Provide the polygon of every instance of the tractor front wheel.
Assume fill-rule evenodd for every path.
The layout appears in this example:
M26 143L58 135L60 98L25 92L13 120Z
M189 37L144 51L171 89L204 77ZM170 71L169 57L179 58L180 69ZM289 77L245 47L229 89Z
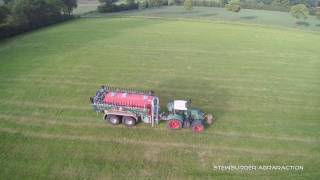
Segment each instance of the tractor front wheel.
M125 116L122 118L122 122L123 122L125 126L130 127L131 127L135 126L136 122L136 121L133 117Z
M192 131L196 133L199 133L204 131L204 124L200 121L195 121L192 125Z
M167 124L168 128L174 130L181 129L182 127L182 122L180 120L176 119L173 119L169 120Z
M117 125L120 124L120 120L119 116L113 115L107 115L106 118L109 123L113 125Z

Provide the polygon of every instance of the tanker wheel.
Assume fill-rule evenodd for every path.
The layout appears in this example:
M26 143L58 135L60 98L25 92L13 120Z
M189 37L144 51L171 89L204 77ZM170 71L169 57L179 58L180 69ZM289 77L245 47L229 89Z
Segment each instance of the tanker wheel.
M199 133L204 131L204 127L203 123L199 122L196 122L192 124L192 131L196 133Z
M127 116L123 116L122 121L123 122L125 126L130 127L131 127L135 126L136 122L136 121L133 117Z
M120 124L120 120L119 116L113 115L107 115L107 118L106 118L109 123L113 125L117 125Z
M181 129L182 127L182 122L180 120L174 119L172 119L168 121L167 126L168 128L174 130Z

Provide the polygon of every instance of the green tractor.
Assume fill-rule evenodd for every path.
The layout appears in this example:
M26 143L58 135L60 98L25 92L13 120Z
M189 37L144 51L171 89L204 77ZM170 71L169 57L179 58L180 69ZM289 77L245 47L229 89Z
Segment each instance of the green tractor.
M190 107L191 103L191 100L187 101L183 100L173 100L175 101L170 101L167 105L168 112L161 114L161 119L167 121L167 126L169 129L176 130L183 128L189 128L191 127L193 132L197 132L198 133L204 131L205 126L213 123L213 116L210 114L206 114L199 109L197 108L192 108Z

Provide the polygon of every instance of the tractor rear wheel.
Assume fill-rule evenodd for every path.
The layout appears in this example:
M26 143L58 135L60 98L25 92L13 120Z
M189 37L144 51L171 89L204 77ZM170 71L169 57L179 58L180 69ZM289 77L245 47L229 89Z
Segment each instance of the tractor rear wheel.
M107 115L106 118L109 123L113 125L116 125L120 124L120 117L115 115Z
M132 127L135 126L136 122L136 121L133 117L127 116L123 116L122 121L124 124L125 125L128 127Z
M204 131L204 124L200 121L195 121L192 125L192 131L196 133L199 133Z
M172 119L168 121L167 126L168 128L174 130L181 129L182 127L182 122L180 120L176 119Z

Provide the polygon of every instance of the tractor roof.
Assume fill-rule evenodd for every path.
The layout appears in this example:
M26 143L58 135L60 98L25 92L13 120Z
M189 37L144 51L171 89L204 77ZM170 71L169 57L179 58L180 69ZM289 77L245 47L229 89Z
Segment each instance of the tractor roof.
M179 110L187 110L187 101L183 100L175 100L174 103L174 109Z

